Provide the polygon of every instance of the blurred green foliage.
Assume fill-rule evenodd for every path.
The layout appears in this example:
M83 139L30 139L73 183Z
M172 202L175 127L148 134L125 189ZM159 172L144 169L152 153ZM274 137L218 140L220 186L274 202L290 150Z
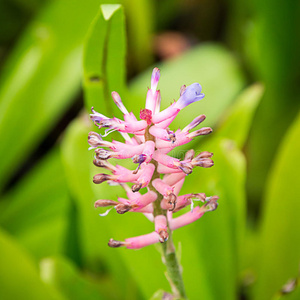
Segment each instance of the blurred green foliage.
M195 170L186 180L182 193L201 192L220 195L219 207L217 211L174 233L174 241L179 250L188 299L299 299L299 288L286 295L280 291L288 281L299 277L300 252L298 175L300 146L299 86L300 70L298 55L300 50L299 21L300 4L296 1L275 2L271 1L209 1L109 1L83 0L39 1L14 0L1 2L0 59L0 137L0 299L160 299L165 291L170 291L159 252L153 245L138 251L107 248L107 241L112 237L120 240L152 231L152 226L143 216L127 214L121 216L111 212L107 218L100 218L92 203L98 199L113 199L124 194L122 188L105 185L95 186L91 178L98 170L92 165L93 153L88 151L87 134L95 128L86 114L92 105L106 115L121 116L110 97L111 90L118 91L127 107L137 115L143 106L153 66L161 68L160 88L163 108L178 97L180 85L200 82L206 95L203 101L191 105L181 112L172 125L172 129L182 128L202 112L208 116L204 126L213 126L214 132L211 136L193 141L195 151L207 150L214 153L215 166L210 169ZM176 51L176 56L165 59L165 47ZM180 158L187 148L183 146L172 154ZM177 32L176 38L169 32Z

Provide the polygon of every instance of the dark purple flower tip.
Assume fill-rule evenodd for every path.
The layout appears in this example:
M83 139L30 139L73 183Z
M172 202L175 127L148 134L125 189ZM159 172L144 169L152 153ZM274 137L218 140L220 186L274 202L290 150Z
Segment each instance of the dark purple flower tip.
M139 154L141 155L136 155L132 158L133 162L134 163L138 164L142 164L146 160L147 156L146 154Z

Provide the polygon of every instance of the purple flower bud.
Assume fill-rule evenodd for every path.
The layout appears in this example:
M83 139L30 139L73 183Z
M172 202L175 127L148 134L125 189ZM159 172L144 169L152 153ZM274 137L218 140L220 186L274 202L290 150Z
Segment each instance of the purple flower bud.
M193 83L192 85L188 86L176 103L174 107L180 109L180 110L192 103L200 100L204 98L205 94L201 93L202 89L201 85L198 83Z

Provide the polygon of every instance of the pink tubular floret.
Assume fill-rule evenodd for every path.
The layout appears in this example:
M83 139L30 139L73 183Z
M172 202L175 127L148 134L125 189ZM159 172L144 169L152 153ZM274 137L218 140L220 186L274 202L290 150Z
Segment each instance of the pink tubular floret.
M139 249L152 244L158 243L160 239L160 237L158 233L154 231L154 232L147 234L135 237L125 239L126 247L129 249Z

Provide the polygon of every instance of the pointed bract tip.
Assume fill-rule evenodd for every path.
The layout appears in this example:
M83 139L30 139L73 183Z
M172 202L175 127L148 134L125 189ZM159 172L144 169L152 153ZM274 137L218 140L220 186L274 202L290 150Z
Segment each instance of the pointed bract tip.
M122 203L120 203L116 205L115 208L118 214L123 214L127 212L131 209L132 209L132 206Z
M180 89L180 96L182 96L186 89L186 85L182 85Z
M132 187L132 191L134 192L138 192L142 187L142 184L140 183L136 184L135 183Z
M123 246L127 245L126 244L125 242L118 241L111 238L108 243L108 246L113 248L117 248Z
M197 194L193 194L192 193L191 198L195 198L201 201L201 202L205 202L206 198L207 198L205 193L195 193Z
M101 149L96 149L95 151L96 155L96 158L101 160L102 158L102 160L106 160L112 157L113 153L110 151L108 151L104 149L100 148Z
M95 132L91 131L90 133L89 131L88 138L88 142L90 146L95 147L100 146L103 140L102 139L101 135Z
M205 168L209 168L213 166L214 164L213 160L212 160L208 158L204 158L202 159L195 159L192 161L192 165L195 166L197 166Z
M111 177L111 175L107 174L96 174L93 178L93 182L96 184L100 184L105 181L113 179Z
M134 161L132 162L136 164L140 164L144 162L145 162L145 161L147 157L147 155L145 154L141 154L139 155L134 155L132 159Z
M169 211L173 211L174 210L176 205L177 199L176 195L173 193L171 193L166 197L166 201L168 205L168 209Z
M118 204L118 202L111 200L107 200L99 199L101 200L97 200L94 204L95 209L96 208L101 207L114 206Z
M195 157L196 160L206 158L211 158L213 155L213 153L206 151L204 151L200 153Z
M206 212L211 211L212 211L216 210L218 206L218 202L216 201L220 198L217 196L214 196L206 198L206 202L203 207L204 207Z
M185 155L184 160L192 160L194 158L195 152L193 149L191 149L187 151Z
M159 240L160 243L163 243L168 240L169 236L169 235L166 229L161 229L158 233L160 237Z
M178 167L181 170L187 175L191 174L193 170L193 167L191 163L187 162L181 162Z

